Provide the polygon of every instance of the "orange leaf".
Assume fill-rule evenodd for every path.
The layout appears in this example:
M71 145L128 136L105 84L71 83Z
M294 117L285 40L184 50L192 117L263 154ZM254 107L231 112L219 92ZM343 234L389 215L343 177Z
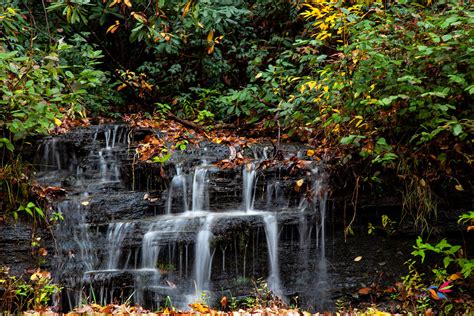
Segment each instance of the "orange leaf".
M365 288L362 288L358 290L358 294L363 295L368 295L372 290L372 289L368 287L363 287Z
M228 301L226 296L224 296L222 297L220 302L223 309L226 309L228 304Z
M474 230L474 226L472 225L467 227L467 231L469 232L473 230Z
M114 24L109 27L108 28L106 32L106 34L111 33L115 33L118 28L120 24L118 20L114 22L116 23Z
M189 10L193 0L189 0L187 4L183 11L182 17L185 17L187 14Z
M438 300L439 300L439 298L436 292L437 291L435 291L432 289L429 290L431 296L432 296L433 299Z
M132 7L131 1L129 0L124 0L124 4L130 8Z
M214 50L215 47L212 43L212 45L208 47L208 54L212 54L212 53Z
M453 273L455 274L450 275L449 280L454 281L462 277L461 276L459 273Z

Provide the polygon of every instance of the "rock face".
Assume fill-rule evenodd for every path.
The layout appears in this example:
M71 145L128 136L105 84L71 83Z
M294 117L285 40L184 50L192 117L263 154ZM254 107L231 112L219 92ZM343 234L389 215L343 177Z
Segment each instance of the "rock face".
M221 171L212 164L228 157L231 152L227 146L207 143L178 152L164 164L134 163L134 142L152 130L133 133L125 125L102 125L74 131L66 135L44 139L39 146L35 161L39 170L37 175L39 183L64 186L69 194L55 206L63 215L64 221L56 225L54 233L57 241L53 271L57 281L64 285L63 308L67 309L80 303L85 299L99 303L130 300L155 309L169 297L175 306L183 307L207 292L215 300L221 295L236 297L249 293L254 286L251 280L261 278L267 282L270 289L287 300L298 296L298 305L315 309L331 308L335 298L352 289L371 284L388 263L391 267L383 278L393 279L400 271L409 251L408 243L383 239L351 240L345 244L341 228L337 228L342 221L342 212L330 208L323 167L311 161L306 169L291 170L281 163L267 169L262 167L271 149L262 144L247 150L247 155L255 159L251 164ZM305 147L286 145L281 148L286 157L301 156ZM357 256L364 257L359 263L352 260ZM299 179L300 189L294 189ZM14 260L25 260L20 256Z

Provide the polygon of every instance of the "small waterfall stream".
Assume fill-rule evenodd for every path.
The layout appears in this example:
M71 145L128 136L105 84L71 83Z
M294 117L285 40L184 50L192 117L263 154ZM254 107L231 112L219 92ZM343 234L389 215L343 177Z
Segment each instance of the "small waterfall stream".
M205 219L204 223L201 228L197 235L196 241L195 252L196 255L195 260L194 274L195 280L195 285L196 289L195 296L198 299L202 291L209 289L209 285L211 273L212 263L211 245L210 245L213 235L211 230L211 226L213 221L213 215L208 215Z
M230 170L219 170L211 164L220 160L210 147L202 151L204 156L192 156L171 161L169 170L175 170L165 188L154 188L149 183L152 173L146 174L146 191L131 190L127 185L130 160L127 127L116 125L104 125L82 132L83 147L80 154L66 148L77 146L76 142L61 138L48 138L39 147L37 163L40 168L37 179L44 184L67 185L68 197L57 205L66 220L58 226L56 233L59 239L64 241L58 249L57 271L63 271L56 277L67 285L65 305L80 306L82 298L95 296L102 303L133 297L133 301L155 309L167 297L171 297L175 305L184 308L204 292L241 295L251 290L250 278L265 277L272 292L282 297L304 292L317 281L317 288L307 295L308 304L314 304L313 300L326 301L329 285L325 252L326 229L325 224L327 195L321 169L303 170L298 177L306 177L311 184L308 188L311 192L295 193L293 189L296 178L277 168L267 170L259 169L259 165L268 158L268 147L258 148L262 152L253 151L254 161ZM293 257L301 261L298 265L308 273L301 277L289 264ZM299 231L299 243L281 232ZM287 283L293 278L299 278L301 286ZM297 254L282 254L282 247ZM196 166L195 161L205 162ZM152 202L147 196L155 196Z
M209 199L207 187L207 170L204 166L200 166L195 168L194 173L192 187L192 211L195 212L199 211L208 210L209 206Z

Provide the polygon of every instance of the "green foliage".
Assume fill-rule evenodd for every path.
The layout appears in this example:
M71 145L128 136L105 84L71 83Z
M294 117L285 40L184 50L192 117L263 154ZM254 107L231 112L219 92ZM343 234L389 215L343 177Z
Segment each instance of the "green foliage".
M396 222L389 218L390 217L385 214L381 216L381 225L379 226L375 226L371 223L368 224L368 234L370 235L375 234L375 232L379 230L386 233L389 236L394 235L396 232Z
M457 255L462 246L449 244L445 238L435 245L423 242L422 238L418 236L416 243L415 249L412 253L413 256L421 258L421 263L424 263L427 252L439 254L442 259L442 265L438 266L438 264L433 270L437 281L442 281L447 279L449 275L448 270L449 266L452 264L458 269L466 279L470 277L474 267L474 259L470 259Z
M441 309L448 313L457 308L462 310L466 307L461 304L455 304L461 301L450 300L447 294L452 292L452 287L456 287L457 292L470 291L470 283L472 279L474 266L474 260L466 257L461 246L457 245L451 245L445 238L434 244L424 242L421 236L418 236L412 252L413 257L406 262L408 269L408 274L402 278L403 283L403 287L399 294L405 305L409 304L414 312L424 312L436 302L443 302ZM461 215L459 220L462 224L466 219L470 221L470 214L465 214ZM421 267L428 267L429 274L421 273L419 271Z
M21 311L34 309L35 310L39 310L48 306L49 306L52 299L52 296L58 294L62 288L53 283L49 272L37 269L27 281L23 278L10 275L8 267L0 267L0 287L3 291L0 297L0 311L8 313L20 313Z
M18 219L18 214L21 213L26 213L30 216L31 216L35 221L37 217L44 220L45 219L45 215L43 210L32 202L27 202L29 203L24 206L22 205L17 209L18 210L13 212L13 216L17 221Z

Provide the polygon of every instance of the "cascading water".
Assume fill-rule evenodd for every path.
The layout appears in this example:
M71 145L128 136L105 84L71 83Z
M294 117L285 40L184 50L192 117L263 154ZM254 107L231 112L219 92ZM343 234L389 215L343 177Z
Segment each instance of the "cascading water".
M256 172L254 164L250 163L244 165L242 175L243 173L242 198L243 196L242 207L243 211L252 211L254 207L254 196L255 184Z
M267 214L263 216L265 228L269 260L269 275L267 279L268 285L273 292L279 296L282 296L283 294L281 286L279 265L278 254L278 225L276 217L274 214Z
M196 256L195 261L194 273L196 290L195 293L196 298L198 298L202 291L209 289L209 283L211 274L212 262L212 258L210 246L211 239L213 235L211 230L211 226L213 221L213 214L206 216L205 221L197 235L196 241L195 252Z
M172 214L172 205L174 197L179 198L181 195L182 201L182 207L183 207L182 211L187 211L189 210L187 194L186 176L182 174L182 170L181 166L176 165L176 175L172 177L171 183L169 188L169 192L167 201L167 205L166 214ZM197 194L202 192L196 192Z
M209 209L209 197L207 187L207 169L204 167L197 167L194 171L192 190L192 212L207 210Z
M327 263L325 257L325 195L320 171L314 169L311 176L312 199L306 192L299 205L293 196L294 179L290 175L280 176L281 170L273 169L268 172L262 169L262 177L257 181L258 160L268 158L268 146L254 150L256 161L243 166L242 170L220 171L210 165L223 158L216 159L211 148L200 157L193 156L175 165L176 173L170 180L167 191L145 192L156 197L154 204L144 197L144 192L129 191L125 185L128 159L126 139L127 129L120 126L104 126L88 131L89 138L76 158L72 153L65 156L60 152L72 152L66 146L74 146L75 142L66 143L60 138L51 138L42 145L38 165L48 165L42 172L44 183L60 185L61 181L69 186L67 199L57 205L66 220L57 227L57 238L64 242L59 244L57 270L63 273L59 277L68 289L65 305L73 306L81 304L83 291L90 296L93 289L103 304L133 296L133 301L155 309L165 297L170 296L176 306L186 307L192 300L199 298L202 291L231 291L231 295L242 295L246 292L233 293L234 289L247 286L246 291L250 291L250 278L266 277L270 289L280 296L304 292L316 279L318 287L328 290ZM312 274L310 279L301 279L301 288L287 283L289 276L299 272L286 265L291 256L280 256L282 247L291 248L292 242L280 231L293 229L291 225L299 225L300 238L296 257L304 262L298 264ZM315 298L326 300L327 292L314 290L308 300L310 305ZM57 179L58 169L70 172L61 180ZM192 168L181 167L195 164L198 159L207 162Z
M114 270L119 268L119 262L122 251L122 244L129 230L133 227L133 223L110 223L108 229L107 235L108 255L108 260L106 269Z

